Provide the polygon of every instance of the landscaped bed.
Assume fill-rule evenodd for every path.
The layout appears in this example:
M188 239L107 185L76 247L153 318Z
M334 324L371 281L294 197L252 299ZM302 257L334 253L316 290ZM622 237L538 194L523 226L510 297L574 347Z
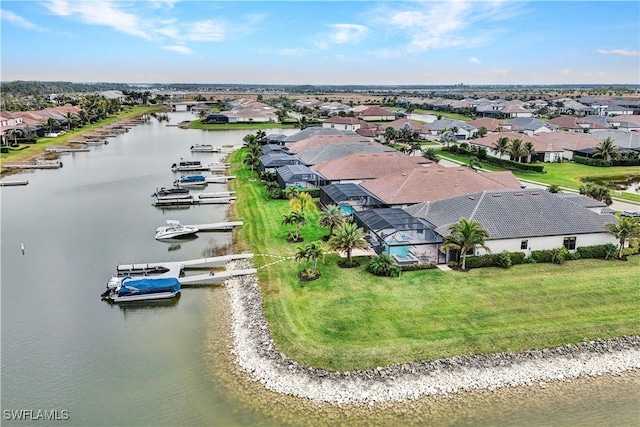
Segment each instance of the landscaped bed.
M301 283L296 275L303 267L302 263L280 257L294 256L297 245L285 243L289 227L281 225L282 215L290 211L287 201L269 199L260 182L248 181L253 175L240 163L244 154L242 150L231 154L232 172L237 178L233 184L238 198L232 210L245 225L235 231L236 249L248 249L256 254L254 261L258 267L273 263L259 270L265 312L274 340L283 352L299 362L328 369L347 370L461 355L557 346L589 339L613 337L640 333L640 289L637 276L640 266L640 256L633 256L627 261L581 260L562 264L526 264L508 269L485 268L464 272L446 272L431 270L402 273L401 278L380 278L364 271L367 259L360 259L362 267L344 270L337 266L338 256L330 253L318 267L322 275L317 281ZM315 225L317 212L307 216L308 225L300 233L307 243L320 240L328 231Z

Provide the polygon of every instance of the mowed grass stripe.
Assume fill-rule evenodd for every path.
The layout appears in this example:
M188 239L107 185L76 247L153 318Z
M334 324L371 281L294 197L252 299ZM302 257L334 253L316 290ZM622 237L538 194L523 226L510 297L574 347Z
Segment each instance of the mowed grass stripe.
M313 366L336 370L347 370L461 355L558 346L587 339L606 338L640 333L640 256L629 257L629 261L582 260L568 262L563 265L531 264L515 266L507 270L492 268L478 269L465 273L434 270L406 272L399 278L378 278L364 271L365 259L361 259L362 266L354 269L342 269L336 266L338 255L330 254L318 263L322 278L305 284L298 281L297 274L304 266L290 259L258 270L265 312L274 339L280 349L291 358ZM238 198L234 208L245 225L237 230L238 240L247 242L251 252L293 257L297 246L286 243L287 227L280 225L282 215L290 211L287 201L269 200L260 183L249 180L250 174L241 164L241 151L231 154ZM301 228L305 243L320 240L328 231L315 225L318 213L308 214L308 226Z

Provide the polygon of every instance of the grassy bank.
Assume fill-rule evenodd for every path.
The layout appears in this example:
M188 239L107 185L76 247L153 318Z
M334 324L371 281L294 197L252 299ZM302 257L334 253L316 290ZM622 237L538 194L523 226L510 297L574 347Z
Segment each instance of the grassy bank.
M31 160L44 154L46 147L66 144L68 140L76 138L86 133L89 133L96 129L119 121L125 119L129 119L137 117L153 111L159 111L162 107L155 106L153 107L134 107L122 112L115 116L107 118L98 122L84 126L84 127L69 131L62 135L54 138L39 138L35 144L24 144L17 150L10 150L9 153L3 153L0 157L3 160L18 161L24 161Z
M332 254L318 265L323 278L302 285L295 275L303 266L293 260L286 260L259 269L259 277L264 298L264 306L274 339L281 350L290 357L303 363L330 369L345 370L458 355L555 346L587 339L612 337L640 333L640 292L637 276L640 265L640 256L632 257L628 262L590 260L572 261L560 266L547 264L526 264L506 270L491 268L473 270L467 273L432 270L405 273L398 279L376 277L365 272L363 266L355 269L342 269L336 266L337 256ZM280 225L282 214L289 212L287 201L271 201L258 181L250 181L251 175L241 164L243 151L231 154L232 173L238 176L232 185L239 196L232 212L246 224L236 231L236 249L248 249L256 254L255 261L258 268L279 259L262 255L293 256L297 245L286 244L287 227ZM306 243L319 240L327 231L315 225L317 213L308 215L309 225L301 230Z

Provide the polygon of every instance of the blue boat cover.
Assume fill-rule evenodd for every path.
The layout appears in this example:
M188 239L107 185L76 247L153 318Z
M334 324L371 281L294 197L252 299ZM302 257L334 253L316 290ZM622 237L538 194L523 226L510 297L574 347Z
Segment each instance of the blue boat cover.
M206 178L204 176L200 175L193 175L189 176L181 176L180 182L192 182L205 181Z
M165 292L178 292L181 286L179 280L176 278L137 278L127 277L122 280L122 285L118 294L118 296L122 296L146 294Z

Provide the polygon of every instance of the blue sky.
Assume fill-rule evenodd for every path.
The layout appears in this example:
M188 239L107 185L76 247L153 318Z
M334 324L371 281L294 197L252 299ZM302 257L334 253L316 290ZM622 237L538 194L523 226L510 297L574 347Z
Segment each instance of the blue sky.
M1 1L1 80L32 80L88 82L170 83L334 84L573 84L640 84L640 2L580 1L561 2L551 1L452 1L446 2L424 1L373 2L369 1L278 2L190 1Z

